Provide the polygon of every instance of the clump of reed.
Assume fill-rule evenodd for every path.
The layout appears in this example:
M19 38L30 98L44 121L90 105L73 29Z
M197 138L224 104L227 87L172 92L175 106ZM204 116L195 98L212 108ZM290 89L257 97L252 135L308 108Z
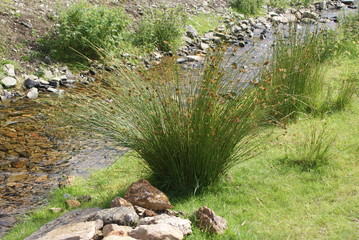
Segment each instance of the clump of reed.
M163 76L159 74L138 74L125 68L119 68L115 71L105 75L103 82L96 87L91 88L92 94L72 95L70 101L76 105L67 113L75 124L90 131L97 132L114 140L119 144L129 147L143 159L144 165L149 171L157 185L174 190L196 192L215 182L236 164L247 159L252 156L257 145L256 141L258 120L262 118L258 91L239 70L226 67L222 62L222 54L217 52L208 57L203 67L198 70L182 72L174 66L173 70ZM238 61L239 65L244 59Z

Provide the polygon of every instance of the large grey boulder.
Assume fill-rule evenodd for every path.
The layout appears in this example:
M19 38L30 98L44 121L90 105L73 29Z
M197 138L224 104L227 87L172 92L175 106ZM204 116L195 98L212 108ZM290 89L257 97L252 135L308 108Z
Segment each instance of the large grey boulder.
M102 209L99 208L88 208L84 209L77 209L67 213L44 225L35 232L25 239L26 240L37 240L44 236L47 233L55 229L66 225L85 221L92 216L93 216L100 210Z

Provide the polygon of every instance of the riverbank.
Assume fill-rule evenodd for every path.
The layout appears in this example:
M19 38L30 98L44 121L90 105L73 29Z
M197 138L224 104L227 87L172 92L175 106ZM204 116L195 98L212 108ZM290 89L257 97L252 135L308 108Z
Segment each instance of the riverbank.
M267 129L274 132L261 146L263 151L259 156L232 169L226 178L200 195L184 198L174 195L169 196L175 210L184 212L186 217L190 217L194 211L204 204L214 210L217 214L226 218L228 222L229 230L223 235L216 236L216 239L283 239L287 238L296 239L355 239L357 230L358 189L359 181L357 174L359 170L357 164L359 127L356 117L359 113L359 100L357 94L346 111L329 114L322 118L304 118L283 128ZM32 214L2 239L7 240L23 239L45 223L70 210L66 206L64 197L70 195L76 197L82 195L92 195L91 202L83 203L81 207L108 207L112 199L116 196L123 196L124 192L132 182L147 176L137 158L129 154L119 159L109 168L92 173L90 177L77 179L73 185L55 191L50 199L47 207ZM329 162L321 167L307 171L302 169L298 166L283 162L288 146L307 139L301 133L310 132L312 127L326 126L335 136L334 145L331 149ZM338 78L350 68L356 65L356 60L350 60L343 58L330 62L332 67L325 76L332 79ZM205 233L194 227L193 233L185 239L213 239L212 235ZM57 213L50 212L50 208L61 208L65 212Z

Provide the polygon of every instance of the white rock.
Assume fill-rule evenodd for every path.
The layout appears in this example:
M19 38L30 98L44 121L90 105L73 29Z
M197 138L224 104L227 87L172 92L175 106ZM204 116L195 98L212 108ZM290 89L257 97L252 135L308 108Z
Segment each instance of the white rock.
M2 79L2 84L6 87L8 88L11 87L15 86L17 84L17 80L15 78L11 77L6 77Z
M178 229L185 235L192 233L191 225L191 221L187 219L183 219L179 217L174 216L170 216L166 214L162 214L157 216L151 217L146 217L140 220L139 225L143 225L160 224L167 224L172 226Z
M181 231L174 227L170 225L166 224L156 224L152 225L143 225L139 226L130 232L130 236L137 239L146 240L182 240L183 238L183 234Z
M37 240L60 240L69 239L88 240L92 239L95 235L97 230L103 227L103 222L100 220L95 220L97 221L83 222L73 224L69 224L59 228L53 230L49 232L42 237Z
M26 96L30 99L35 99L37 98L39 94L38 93L38 89L34 87L32 88L28 91L28 92Z

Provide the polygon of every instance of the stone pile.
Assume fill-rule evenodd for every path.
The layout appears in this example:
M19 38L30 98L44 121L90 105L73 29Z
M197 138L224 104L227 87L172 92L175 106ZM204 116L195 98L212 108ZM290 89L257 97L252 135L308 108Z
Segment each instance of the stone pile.
M192 233L192 224L190 220L183 218L183 213L170 210L173 207L165 194L150 184L147 180L141 179L130 186L123 198L117 196L111 203L111 207L107 209L94 208L78 209L67 213L43 226L25 240L50 240L70 239L93 240L172 240L180 240ZM226 220L214 214L212 210L202 206L196 213L197 222L199 228L217 234L223 233L227 228ZM56 211L61 211L57 208Z

